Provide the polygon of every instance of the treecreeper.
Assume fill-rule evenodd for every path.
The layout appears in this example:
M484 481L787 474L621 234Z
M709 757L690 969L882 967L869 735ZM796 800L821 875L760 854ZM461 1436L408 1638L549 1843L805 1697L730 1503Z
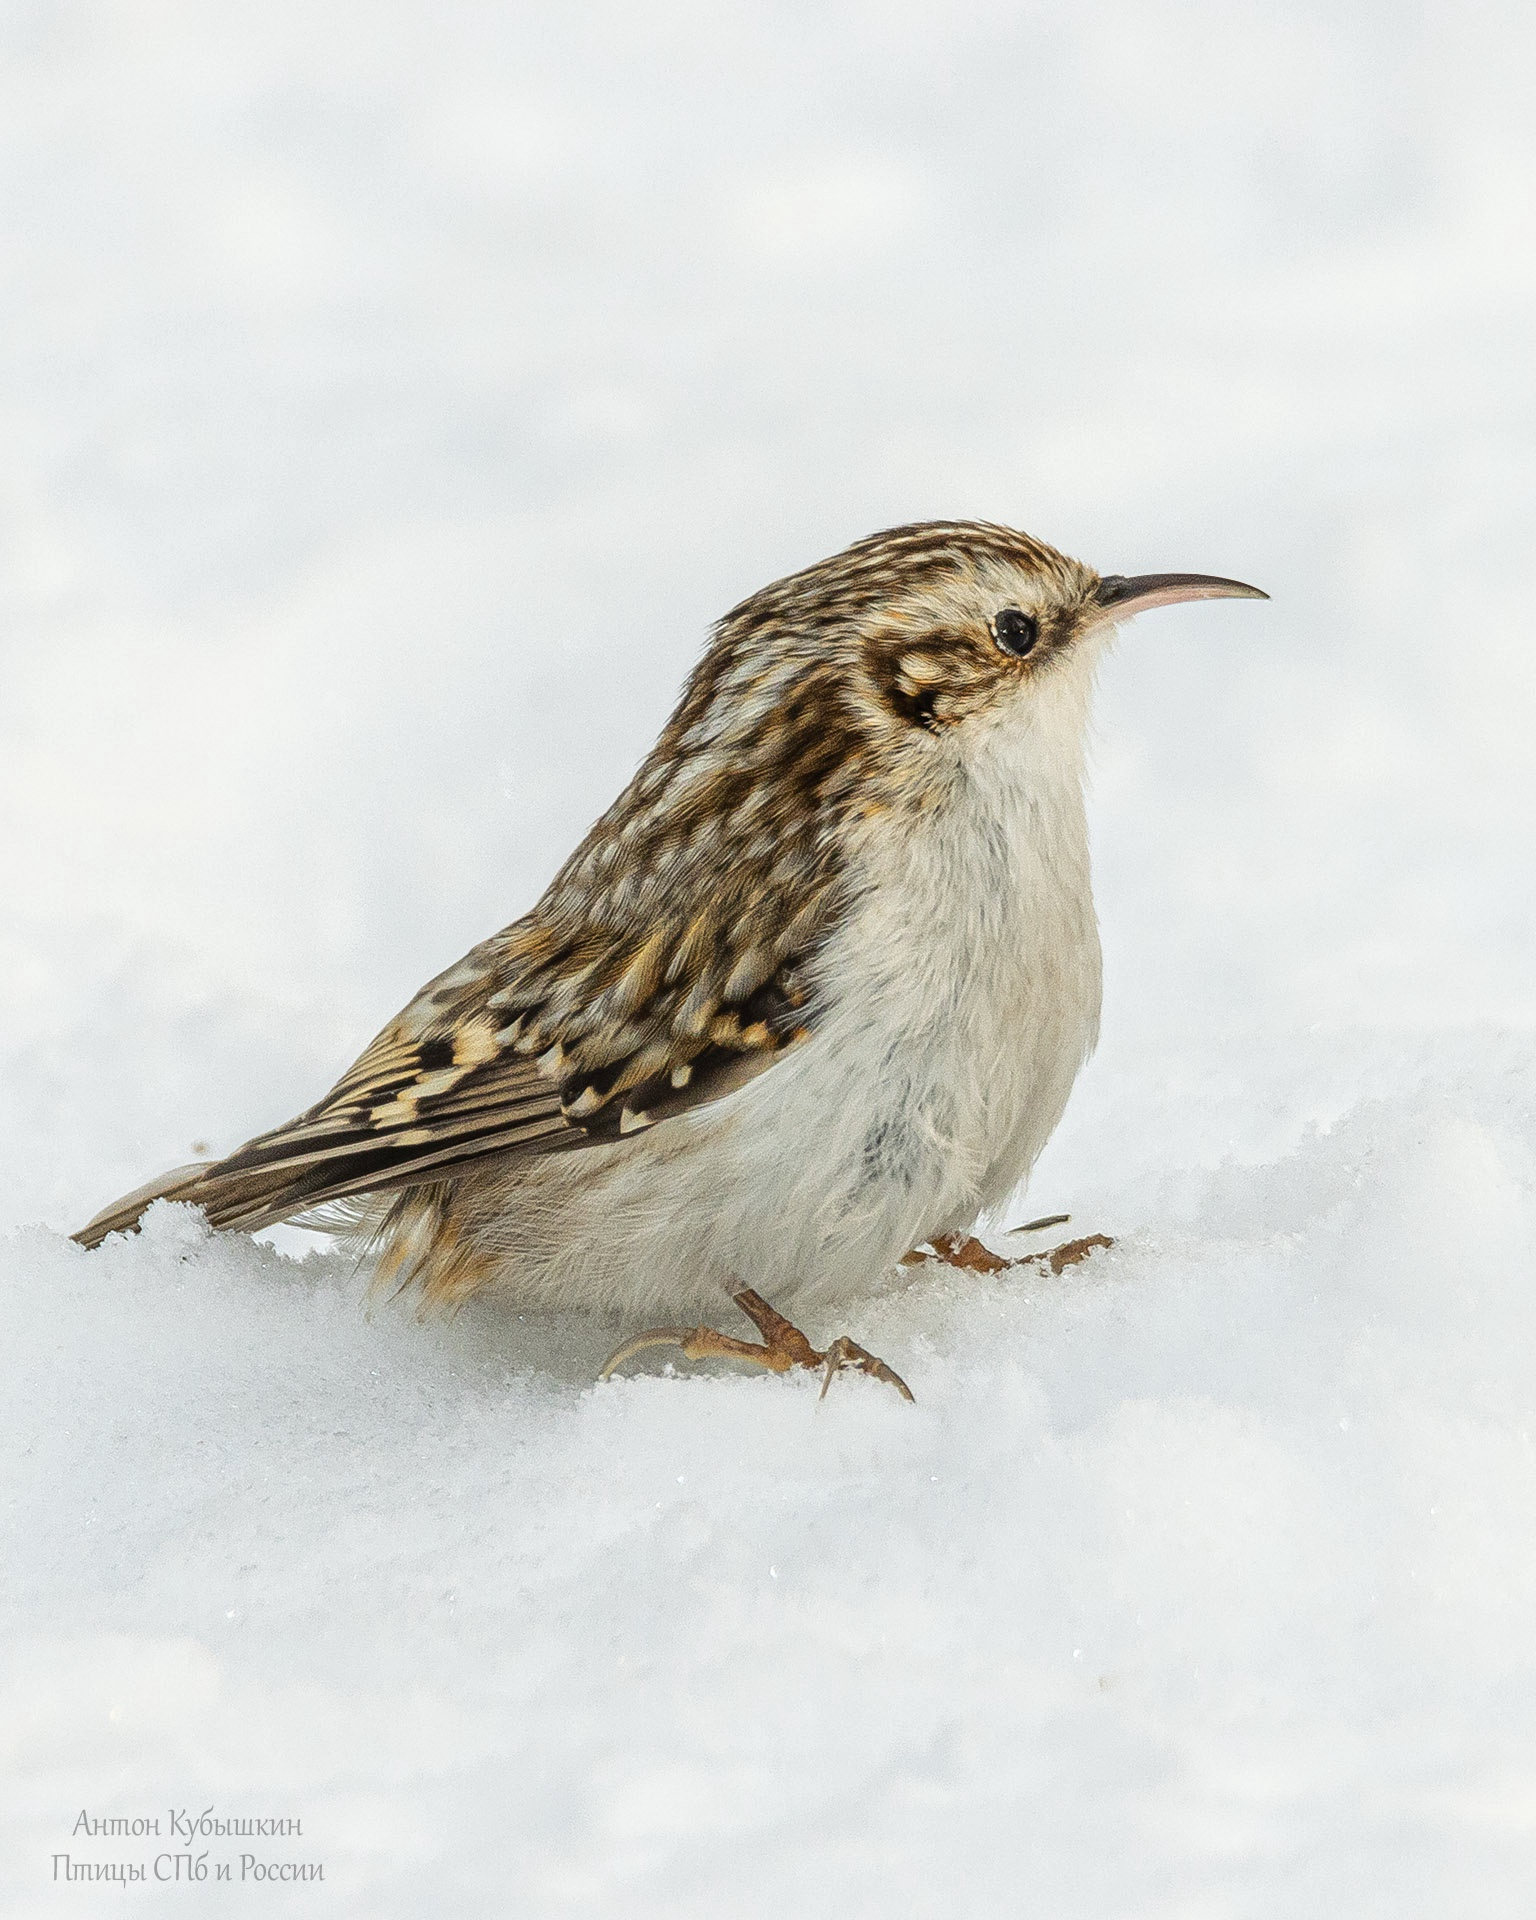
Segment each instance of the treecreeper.
M378 1273L445 1307L492 1287L520 1306L600 1313L635 1327L603 1372L649 1345L749 1361L772 1370L856 1368L909 1391L886 1364L843 1335L819 1350L791 1319L842 1313L905 1257L1001 1266L971 1231L1028 1177L1097 1038L1102 980L1084 801L1086 735L1097 665L1117 625L1145 609L1193 599L1267 596L1240 582L1200 574L1105 575L1003 525L941 521L884 531L754 594L719 621L656 745L532 909L427 984L315 1106L220 1160L178 1168L112 1205L74 1236L87 1246L134 1227L154 1199L194 1203L214 1228L253 1231L286 1219L341 1233L376 1259ZM712 1326L734 1300L761 1337L741 1340ZM1040 1255L1060 1266L1103 1236Z

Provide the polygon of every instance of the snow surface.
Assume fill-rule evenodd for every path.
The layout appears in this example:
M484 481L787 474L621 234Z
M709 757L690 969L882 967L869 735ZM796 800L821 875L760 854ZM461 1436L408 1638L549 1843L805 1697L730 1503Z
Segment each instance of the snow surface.
M1536 16L1523 7L1134 4L549 7L280 0L258 10L28 1L0 21L0 515L0 1118L4 1496L0 1895L10 1913L1221 1916L1524 1916L1536 1878L1536 887L1536 650L1531 641ZM949 513L1011 520L1112 571L1199 568L1256 580L1272 606L1175 610L1138 623L1105 670L1093 810L1108 972L1104 1040L1018 1214L1065 1210L1118 1246L1056 1279L906 1274L848 1321L919 1395L689 1370L592 1385L613 1329L468 1311L423 1325L301 1234L216 1242L182 1209L89 1256L63 1236L112 1194L306 1105L422 980L523 907L651 740L711 617L763 581L878 526ZM206 1809L303 1820L268 1856L325 1862L321 1885L56 1885L51 1858L150 1860L181 1843L76 1838L75 1821Z
M6 1248L9 1428L23 1443L5 1558L14 1571L5 1725L16 1910L45 1911L39 1875L80 1810L300 1813L304 1838L267 1849L327 1866L321 1909L341 1912L1427 1914L1526 1912L1536 1807L1536 1465L1531 1264L1536 1232L1536 1045L1492 1037L1423 1050L1412 1079L1268 1161L1146 1183L1133 1211L1117 1251L1053 1280L925 1275L869 1304L855 1329L916 1385L915 1409L871 1383L705 1377L590 1382L608 1335L568 1323L507 1325L488 1309L424 1328L389 1308L365 1316L349 1263L212 1238L190 1209L159 1207L141 1238L90 1256L37 1228ZM290 1910L269 1887L203 1890L203 1911ZM75 1858L153 1858L140 1844L96 1841Z

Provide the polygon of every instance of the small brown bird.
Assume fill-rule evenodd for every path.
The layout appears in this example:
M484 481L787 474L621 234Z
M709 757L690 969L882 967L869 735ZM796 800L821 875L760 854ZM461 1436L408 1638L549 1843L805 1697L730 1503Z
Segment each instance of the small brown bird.
M1026 1179L1097 1036L1101 974L1083 795L1085 740L1095 669L1114 625L1147 608L1190 599L1267 596L1239 582L1201 575L1103 576L1017 531L982 523L928 523L881 533L753 595L721 620L657 744L533 909L421 989L317 1106L219 1161L177 1169L105 1210L75 1237L88 1246L134 1225L157 1197L199 1205L214 1227L254 1230L284 1219L323 1226L377 1252L379 1274L419 1285L425 1302L452 1305L491 1285L523 1305L702 1321L733 1298L763 1335L758 1345L694 1323L653 1328L624 1343L604 1372L648 1344L747 1359L772 1369L854 1367L906 1386L846 1337L820 1351L763 1297L819 1311L848 1302L916 1247L966 1265L983 1255L969 1229Z

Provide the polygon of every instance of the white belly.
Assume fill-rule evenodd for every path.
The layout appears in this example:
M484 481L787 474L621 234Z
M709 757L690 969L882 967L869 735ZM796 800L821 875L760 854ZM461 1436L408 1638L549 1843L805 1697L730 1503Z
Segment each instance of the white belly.
M502 1220L503 1278L516 1294L545 1302L668 1316L718 1311L721 1295L751 1284L776 1303L833 1302L868 1287L911 1246L1000 1204L1026 1175L1054 1127L1097 1032L1101 970L1078 767L1032 782L1009 760L963 782L957 802L924 818L921 828L877 842L866 891L819 967L825 1009L813 1037L731 1097L616 1148L563 1156L523 1176Z

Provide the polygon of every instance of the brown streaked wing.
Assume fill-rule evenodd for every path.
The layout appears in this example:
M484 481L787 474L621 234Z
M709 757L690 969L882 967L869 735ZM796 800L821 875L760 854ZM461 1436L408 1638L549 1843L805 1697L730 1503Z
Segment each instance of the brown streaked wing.
M667 944L657 954L654 928L632 948L615 939L588 969L594 996L617 980L622 988L607 1019L594 1015L591 996L570 1005L561 980L570 978L566 956L543 968L498 961L448 995L429 987L366 1051L322 1102L283 1127L257 1137L208 1170L181 1196L203 1204L216 1225L251 1228L349 1196L443 1178L488 1156L541 1155L613 1141L720 1098L770 1067L794 1043L808 1036L812 1015L799 955L779 961L746 958L726 942L704 974L666 981ZM802 913L781 928L802 945L816 917ZM646 971L647 994L623 995L638 958ZM568 1000L563 1019L549 1004Z
M355 1195L445 1179L490 1155L538 1155L612 1141L720 1098L770 1066L814 1027L813 964L846 905L840 822L866 789L864 710L846 698L836 663L819 643L778 662L742 608L722 624L663 735L625 791L585 838L529 915L483 943L421 992L314 1108L164 1192L205 1206L214 1225L255 1227Z

